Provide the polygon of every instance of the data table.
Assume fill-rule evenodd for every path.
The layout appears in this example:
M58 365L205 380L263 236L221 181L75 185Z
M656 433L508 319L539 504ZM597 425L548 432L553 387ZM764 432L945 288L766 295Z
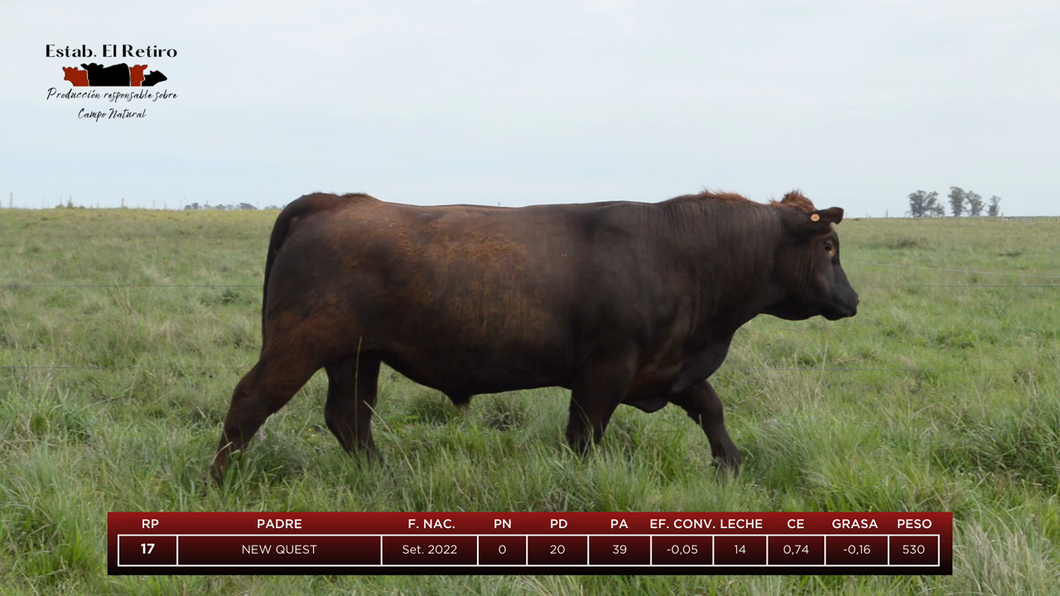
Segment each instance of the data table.
M112 512L108 514L108 571L116 574L606 574L952 574L952 513L802 513L510 512L382 513Z

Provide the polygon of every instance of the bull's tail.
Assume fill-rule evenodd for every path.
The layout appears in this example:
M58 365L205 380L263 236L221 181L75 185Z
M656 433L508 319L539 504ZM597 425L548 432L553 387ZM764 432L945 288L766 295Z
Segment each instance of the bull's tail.
M270 275L276 256L288 233L291 226L297 218L302 217L310 213L321 211L333 206L343 198L330 194L316 193L302 196L289 204L282 210L275 223L271 235L267 254L263 287L262 316L262 324L263 352L266 335L265 329L267 308L267 297Z

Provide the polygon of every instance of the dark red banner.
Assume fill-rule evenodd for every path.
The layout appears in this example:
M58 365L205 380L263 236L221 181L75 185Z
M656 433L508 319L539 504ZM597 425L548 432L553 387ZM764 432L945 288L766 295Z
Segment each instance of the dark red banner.
M511 513L289 513L148 513L114 512L108 514L108 566L110 574L286 574L331 573L363 574L638 573L689 574L742 573L771 574L952 574L952 513L543 513L533 512Z

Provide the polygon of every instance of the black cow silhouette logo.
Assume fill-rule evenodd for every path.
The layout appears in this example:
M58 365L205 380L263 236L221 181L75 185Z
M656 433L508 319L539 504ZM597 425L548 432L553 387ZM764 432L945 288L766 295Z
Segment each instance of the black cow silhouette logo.
M147 65L135 65L131 67L127 63L122 63L105 67L98 63L80 64L84 70L68 67L63 68L65 75L64 80L69 80L73 86L86 86L86 78L88 87L110 86L135 87L146 86L152 86L168 79L161 71L151 71L144 75Z
M145 77L145 78L141 85L144 86L153 86L158 83L167 80L167 78L164 74L159 71L150 71Z

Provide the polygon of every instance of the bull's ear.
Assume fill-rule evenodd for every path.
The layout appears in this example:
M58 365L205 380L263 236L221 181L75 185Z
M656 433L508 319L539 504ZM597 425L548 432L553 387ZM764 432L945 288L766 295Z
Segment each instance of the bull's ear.
M844 209L837 207L834 207L814 212L810 216L811 221L822 224L837 224L841 222L844 214Z
M785 210L784 221L788 230L801 238L809 238L815 236L826 235L832 231L832 224L837 224L843 220L843 208L833 207L828 209L808 212L792 210Z
M812 212L808 215L805 228L803 233L809 236L826 235L832 231L832 224L837 224L842 221L844 212L842 208L836 207L826 209Z

